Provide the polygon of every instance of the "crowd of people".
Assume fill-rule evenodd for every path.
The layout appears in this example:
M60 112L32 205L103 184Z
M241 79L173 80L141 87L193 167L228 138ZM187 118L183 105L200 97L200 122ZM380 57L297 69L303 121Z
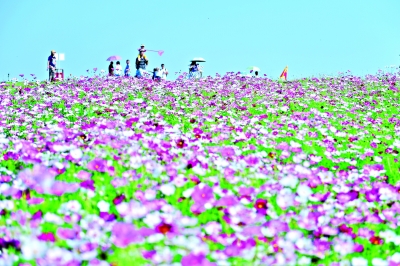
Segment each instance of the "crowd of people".
M135 61L135 68L136 70L135 77L139 78L143 76L149 63L149 61L145 54L146 50L144 45L142 44L138 51L139 53ZM153 80L159 80L167 78L168 72L163 63L160 68L154 68L152 72L153 74ZM122 76L122 68L118 60L115 67L111 60L108 70L109 70L109 76ZM126 66L123 75L127 77L131 76L130 60L126 60Z
M138 51L139 53L135 61L135 67L136 71L134 76L138 78L143 77L144 74L149 63L147 56L145 54L146 50L144 45L142 44ZM126 60L126 66L122 75L122 67L119 60L116 63L114 67L114 61L111 61L108 68L108 72L109 76L117 76L117 77L121 76L130 77L131 73L130 60ZM51 54L48 58L47 63L47 69L49 72L49 81L55 81L56 65L56 51L51 50ZM153 80L162 80L160 79L166 80L168 75L168 71L162 63L160 68L154 68L152 72L153 76L152 75Z

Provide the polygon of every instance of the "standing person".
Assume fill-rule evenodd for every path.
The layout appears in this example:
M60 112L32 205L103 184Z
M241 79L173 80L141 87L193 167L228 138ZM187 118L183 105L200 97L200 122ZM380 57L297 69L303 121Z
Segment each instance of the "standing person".
M159 76L162 78L160 79L166 80L168 74L168 70L165 68L164 64L161 64L161 69L159 71Z
M109 67L108 68L109 72L109 76L113 76L114 74L114 70L113 61L111 61Z
M115 76L121 76L122 68L119 61L116 62L115 72Z
M258 77L258 71L255 71L255 77Z
M130 60L126 60L126 64L127 64L125 69L124 72L125 76L128 77L130 76L130 67L129 63L130 65Z
M56 56L55 58L56 51L52 50L51 53L52 54L48 57L47 68L48 72L49 70L49 81L54 81L54 77L56 68Z
M140 72L140 76L144 75L141 73L146 70L146 66L148 65L148 60L146 56L145 57L144 52L145 51L141 50L139 55L136 59L136 69ZM138 72L137 75L138 77Z

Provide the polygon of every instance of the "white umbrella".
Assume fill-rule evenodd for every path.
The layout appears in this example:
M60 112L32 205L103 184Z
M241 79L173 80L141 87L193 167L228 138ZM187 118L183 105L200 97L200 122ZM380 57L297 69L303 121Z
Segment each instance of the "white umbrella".
M260 69L259 68L255 66L252 66L247 68L250 70L255 71L260 71Z
M204 59L200 57L196 57L191 60L189 61L194 62L206 62L205 59Z

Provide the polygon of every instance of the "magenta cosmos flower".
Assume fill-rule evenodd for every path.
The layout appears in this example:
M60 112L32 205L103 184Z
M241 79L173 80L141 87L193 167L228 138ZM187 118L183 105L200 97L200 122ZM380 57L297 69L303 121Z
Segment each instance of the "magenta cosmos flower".
M103 159L99 158L95 158L94 160L90 161L87 165L87 169L90 170L100 172L104 172L106 171L107 161Z
M267 211L267 201L263 199L257 199L254 205L254 206L256 209L257 213L259 213L265 215Z

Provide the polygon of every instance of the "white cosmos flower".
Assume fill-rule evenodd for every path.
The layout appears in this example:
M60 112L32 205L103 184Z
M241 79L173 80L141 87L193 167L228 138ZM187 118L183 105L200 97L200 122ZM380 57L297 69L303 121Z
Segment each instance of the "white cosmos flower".
M300 198L307 199L308 199L308 197L312 195L313 192L312 192L311 188L305 185L302 185L302 184L297 188L297 192Z
M279 182L282 186L289 187L293 189L297 186L298 182L298 181L297 177L293 176L287 176L283 178L279 181Z
M188 189L183 192L183 195L185 198L189 198L192 194L194 190L194 188L190 188Z
M110 204L102 200L97 204L98 209L99 207L100 212L108 212L110 207Z
M145 195L144 195L147 200L152 200L156 198L156 191L154 190L149 189L145 191Z
M372 265L375 266L385 266L389 265L387 260L384 260L380 258L375 258L373 259L372 260Z
M28 239L24 241L23 241L21 249L24 259L29 260L40 258L41 258L45 255L47 250L47 246L46 243L35 239Z
M363 258L357 257L353 257L351 261L352 265L357 266L368 266L369 264L368 265L368 260L367 260Z
M143 219L143 222L147 224L150 227L155 227L156 225L161 223L161 219L159 213L155 212L145 215L147 216Z
M175 186L171 184L165 184L160 187L160 190L164 195L169 196L174 194L175 192Z
M396 263L399 263L400 261L400 253L397 252L391 256L390 260Z
M73 149L75 150L71 150L70 153L71 157L77 160L81 158L82 158L83 154L83 153L81 149Z

